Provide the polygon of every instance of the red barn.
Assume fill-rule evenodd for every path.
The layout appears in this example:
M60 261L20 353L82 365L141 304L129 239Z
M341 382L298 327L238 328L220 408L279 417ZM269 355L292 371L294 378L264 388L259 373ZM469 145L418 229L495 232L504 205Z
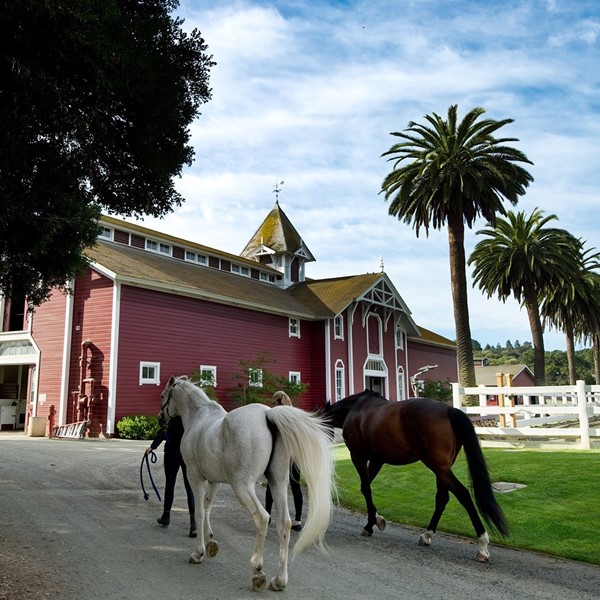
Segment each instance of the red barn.
M407 306L385 272L316 280L305 279L305 266L315 259L277 202L240 255L234 255L109 217L102 217L103 231L96 246L87 251L90 268L73 282L73 295L54 294L29 317L21 314L23 303L2 301L3 327L0 336L0 402L5 420L24 426L26 412L33 417L46 417L55 409L57 425L90 419L89 435L114 435L119 418L135 414L154 414L159 410L160 392L171 374L209 373L220 401L228 410L236 405L230 398L234 376L240 372L240 361L252 361L265 352L275 358L268 370L288 380L309 384L299 403L309 411L368 387L395 401L409 396L409 376L425 364L439 364L428 376L433 379L456 381L456 355L453 342L417 327ZM262 369L256 369L249 384L261 385Z

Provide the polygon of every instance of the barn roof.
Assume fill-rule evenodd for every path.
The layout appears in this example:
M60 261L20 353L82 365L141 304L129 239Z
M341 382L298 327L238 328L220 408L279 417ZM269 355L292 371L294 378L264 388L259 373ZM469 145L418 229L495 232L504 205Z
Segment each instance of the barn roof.
M285 289L270 282L263 281L224 269L182 260L184 249L200 250L210 256L216 256L230 264L236 263L277 276L278 271L257 261L220 251L104 215L101 220L106 224L134 232L143 238L164 241L180 247L181 255L177 258L128 244L126 237L123 243L100 237L97 244L85 251L94 269L112 279L129 285L197 298L218 303L309 320L319 320L332 318L354 303L363 302L362 319L373 305L381 307L387 324L392 315L403 324L409 336L418 338L422 334L412 319L410 310L385 272L371 273L299 282ZM293 248L297 243L304 252L308 250L277 203L274 209L279 225L274 227L269 243L276 245L278 236L284 236L282 242ZM285 231L273 232L281 226Z
M420 335L416 337L411 337L410 339L418 342L432 344L454 348L456 347L456 342L420 326L419 327Z
M250 278L218 269L197 265L144 250L99 239L97 245L86 251L94 269L114 280L131 285L165 292L185 295L219 303L241 306L255 310L310 320L332 318L354 302L361 300L382 305L384 309L401 313L410 335L418 335L419 331L410 316L410 312L384 273L375 273L342 277L330 279L306 281L285 289Z
M210 301L242 306L256 310L312 319L316 316L300 302L282 289L250 278L216 269L200 266L128 246L122 246L100 240L96 246L85 252L93 262L92 267L115 280L140 287L195 297Z

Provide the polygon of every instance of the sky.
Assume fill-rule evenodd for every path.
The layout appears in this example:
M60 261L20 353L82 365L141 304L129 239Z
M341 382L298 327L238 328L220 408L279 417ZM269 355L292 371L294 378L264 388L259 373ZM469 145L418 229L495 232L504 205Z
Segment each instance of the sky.
M585 247L600 249L598 203L600 199L600 6L597 0L488 0L408 0L320 1L182 0L176 14L185 20L184 29L199 28L216 63L210 77L212 96L190 128L196 159L175 183L186 202L161 220L146 218L142 225L238 255L274 205L276 185L281 206L317 260L307 265L306 276L314 279L381 271L381 265L410 309L416 324L455 340L450 286L447 229L431 230L428 237L390 215L380 185L393 166L381 155L398 140L389 134L407 129L410 121L424 123L427 113L446 117L449 106L457 104L460 119L474 107L486 108L485 118L515 120L497 133L518 140L512 143L535 164L526 166L535 179L513 210L529 214L536 208L559 218L553 223L585 241ZM469 270L469 303L472 338L482 345L532 341L526 313L512 297L505 302L484 296L473 284ZM546 350L565 349L564 334L547 329L544 335ZM466 258L482 238L475 233L487 225L480 219L465 237Z

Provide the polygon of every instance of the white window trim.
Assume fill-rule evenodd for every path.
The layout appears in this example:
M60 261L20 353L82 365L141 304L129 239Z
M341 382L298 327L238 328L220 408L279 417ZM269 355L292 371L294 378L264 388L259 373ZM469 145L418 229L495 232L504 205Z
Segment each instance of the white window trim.
M300 319L290 317L289 320L288 330L289 332L289 337L294 337L299 338L301 337L300 332ZM295 327L296 331L293 331L293 323L295 323Z
M216 366L208 365L201 365L200 368L200 373L201 379L200 384L202 384L202 373L205 372L210 372L212 375L213 387L217 387L217 368Z
M139 371L139 385L160 385L160 362L151 362L141 361ZM143 378L143 372L144 368L154 368L154 372L155 374L153 378Z
M397 374L397 399L400 401L406 399L406 387L405 382L404 371L403 367L398 367Z
M248 377L249 387L256 387L263 388L263 370L259 369L249 368L248 371ZM253 381L253 375L256 375L256 381Z
M293 371L289 371L289 375L288 380L295 383L299 384L301 383L301 372ZM295 378L295 382L294 382L293 378Z
M404 350L404 333L399 323L396 325L395 334L395 349L398 350ZM399 344L399 340L400 338L400 342Z
M344 319L343 315L339 314L334 317L334 339L344 340ZM340 332L339 335L336 331L336 322L339 318L340 328Z
M335 400L336 402L344 398L346 394L345 389L345 367L342 360L337 360L335 366L334 382L335 390ZM340 383L339 394L338 392L338 374L340 374Z

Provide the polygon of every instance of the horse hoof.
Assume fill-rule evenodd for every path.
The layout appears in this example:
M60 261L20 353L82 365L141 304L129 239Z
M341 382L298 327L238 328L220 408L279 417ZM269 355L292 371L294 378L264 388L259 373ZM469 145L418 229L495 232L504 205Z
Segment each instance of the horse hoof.
M265 573L257 575L256 575L252 577L252 583L253 591L263 591L266 587L266 578L264 574Z
M189 563L192 564L199 564L201 563L203 559L203 555L198 555L194 552L195 553L192 553L189 559Z
M286 587L285 583L283 583L279 582L277 577L275 577L271 579L269 586L269 590L274 591L283 591Z
M481 552L478 552L476 557L476 561L479 562L485 563L489 562L489 555L486 556L486 555Z
M362 532L361 530L361 535L367 537L371 537L373 534L365 528L363 528Z
M386 524L386 519L377 514L376 519L376 524L379 530L381 531L385 530Z
M210 541L207 545L207 549L206 549L208 557L210 558L214 558L218 553L219 549L218 543L214 541Z

